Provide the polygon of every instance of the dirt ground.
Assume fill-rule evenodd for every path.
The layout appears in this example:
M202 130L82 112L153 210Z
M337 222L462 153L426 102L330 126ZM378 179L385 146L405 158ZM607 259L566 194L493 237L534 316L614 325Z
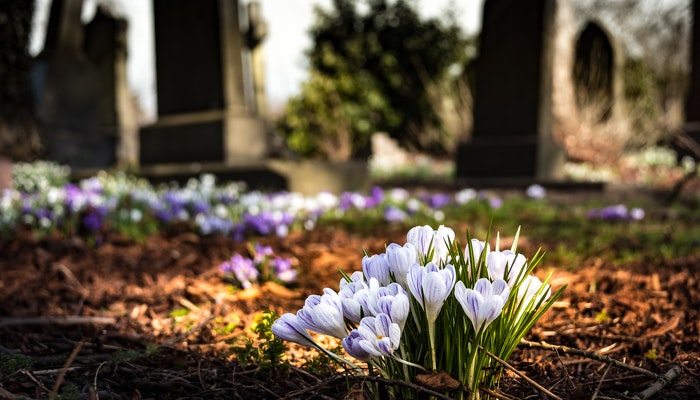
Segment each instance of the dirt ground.
M356 235L337 228L322 227L310 232L293 232L286 238L259 238L261 243L270 245L278 255L294 258L299 270L298 286L290 288L270 284L244 291L232 291L217 267L236 252L246 253L244 245L222 237L202 237L177 229L141 243L116 236L106 237L97 248L78 238L38 238L22 233L17 238L0 242L0 398L165 399L303 399L362 398L354 390L359 382L312 374L302 368L305 352L292 346L289 354L293 367L283 372L239 364L231 352L236 336L249 335L254 316L267 308L281 313L297 311L307 296L338 285L338 268L349 271L359 270L363 247L369 254L380 253L389 242L405 243L405 231L381 226L373 237ZM520 346L510 361L515 368L562 399L700 399L700 253L690 258L665 260L662 265L614 265L604 259L588 259L578 272L556 271L552 283L555 289L568 283L566 293L525 339L575 348L603 356L598 359L557 350ZM537 399L548 397L524 379L508 371L500 387L501 398ZM644 397L660 375L672 381L655 391L657 397ZM537 270L544 274L552 267L546 260ZM522 248L524 254L532 254L535 249Z

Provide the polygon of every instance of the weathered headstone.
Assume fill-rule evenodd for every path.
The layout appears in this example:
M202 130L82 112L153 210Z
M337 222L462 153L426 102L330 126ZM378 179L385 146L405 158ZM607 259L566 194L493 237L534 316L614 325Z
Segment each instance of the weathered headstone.
M97 9L94 17L85 27L85 51L88 57L98 69L99 79L98 135L118 139L116 154L119 163L123 165L136 165L138 161L138 128L137 113L129 90L126 70L127 66L127 23L125 19L115 17L105 6L101 5Z
M686 122L684 126L685 131L696 146L700 146L700 14L700 0L693 0L692 6L693 12L692 31L691 42L692 46L691 51L691 69L689 83L688 93L685 106L685 118ZM692 153L696 159L700 158L695 152L689 151L688 154Z
M153 0L156 59L156 72L158 107L158 119L155 124L142 129L140 135L140 161L142 165L190 163L195 162L230 163L265 157L267 150L267 142L262 121L255 116L253 100L246 98L246 83L243 73L244 36L239 25L239 1L197 0Z
M476 77L474 109L474 127L471 141L459 147L457 158L457 176L473 182L509 182L535 180L555 180L561 178L563 158L563 152L555 143L552 137L552 82L553 20L556 4L555 0L486 0L484 5L479 57L476 63Z
M89 168L111 164L115 157L108 155L109 146L94 137L98 125L99 85L99 75L97 69L85 55L82 48L84 37L83 26L81 22L82 0L54 0L51 5L49 21L44 49L36 60L38 79L44 83L38 90L40 94L38 109L48 159L77 168Z
M126 21L114 17L100 6L93 20L85 27L81 21L83 0L53 0L51 8L44 49L36 58L33 68L33 80L38 99L38 115L41 122L48 159L70 166L77 170L110 167L118 162L118 147L133 145L136 121L129 114L130 109L123 100L128 94L128 85L126 79ZM119 155L126 163L135 160L135 148Z

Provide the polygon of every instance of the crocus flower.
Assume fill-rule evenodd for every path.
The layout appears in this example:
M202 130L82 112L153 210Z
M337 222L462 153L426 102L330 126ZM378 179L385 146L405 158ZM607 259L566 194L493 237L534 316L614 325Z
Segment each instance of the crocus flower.
M400 329L403 330L410 310L410 303L407 292L396 282L391 283L387 286L380 286L376 279L372 278L369 283L369 294L367 304L370 314L375 316L383 313L388 315L392 321L398 324Z
M325 287L323 295L312 295L307 298L302 309L297 312L297 317L304 327L315 332L332 336L339 338L344 338L347 334L343 314L342 303L338 294L331 289Z
M378 255L364 256L362 260L362 268L366 279L375 278L383 285L387 285L390 281L389 270L389 266L387 261L386 254L376 254Z
M434 323L446 299L451 292L455 284L456 277L454 267L448 264L443 269L439 269L434 263L430 262L426 266L422 266L415 264L411 267L408 273L408 285L411 293L425 312L429 323Z
M296 315L289 313L285 313L272 324L271 329L272 333L277 337L283 340L290 341L308 347L314 347L316 346L315 342L301 323Z
M408 289L407 282L407 276L409 268L418 261L416 249L411 243L407 243L403 246L395 243L392 243L387 246L385 254L389 270L395 281L397 282L406 289Z
M341 344L348 354L360 360L368 361L371 355L371 354L364 350L360 344L361 340L365 340L363 336L355 329L350 332L347 337L342 340Z
M273 267L277 278L284 282L293 282L296 278L297 274L295 269L292 268L292 262L290 259L279 257L275 257L272 262Z
M455 234L451 228L440 225L437 230L433 230L433 228L427 225L414 227L410 229L407 235L407 242L411 243L417 250L420 258L426 262L442 263L446 263L449 255L449 247L454 240Z
M526 193L528 197L535 199L541 199L545 197L546 195L546 189L542 186L538 184L532 184L526 189Z
M482 262L487 259L490 252L490 244L480 240L473 238L471 241L471 258L470 254L468 245L465 249L464 254L466 261L466 265L470 267L468 274L471 278L471 270L477 267L471 265L471 259L473 256L474 263L478 265L480 260L483 254ZM480 274L480 270L476 270L477 276Z
M466 189L461 190L455 194L455 202L460 205L466 204L467 203L477 198L477 193L474 189L470 188L466 188Z
M455 297L462 307L465 313L471 322L477 334L487 327L500 315L503 307L510 293L510 289L505 281L501 279L497 279L492 284L487 278L481 278L476 283L474 289L467 289L462 281L458 281L455 287Z
M253 282L257 281L259 275L259 271L255 267L252 260L244 257L239 254L235 254L230 260L220 265L219 269L225 273L232 273L237 281L241 284L243 288L250 288Z
M526 258L521 254L517 254L509 250L505 250L501 251L493 251L488 254L486 261L488 273L489 277L493 280L500 279L506 280L510 287L512 288L521 275L523 270L527 268Z
M388 222L403 222L408 216L406 212L399 208L395 206L390 205L385 208L384 213L384 219Z
M536 299L536 303L547 300L551 294L551 288L547 285L540 291L543 284L537 276L533 275L528 275L523 281L520 285L518 289L518 301L525 299L526 304L530 302L537 293L540 292L538 298Z
M354 323L359 323L362 318L370 313L368 304L369 294L369 286L363 281L356 281L352 282L348 282L340 288L339 295L342 306L343 316ZM376 279L372 278L375 283Z
M381 313L374 317L367 317L363 318L357 330L360 338L358 342L359 346L368 354L374 356L386 356L393 357L393 353L399 346L401 332L399 326L386 314Z

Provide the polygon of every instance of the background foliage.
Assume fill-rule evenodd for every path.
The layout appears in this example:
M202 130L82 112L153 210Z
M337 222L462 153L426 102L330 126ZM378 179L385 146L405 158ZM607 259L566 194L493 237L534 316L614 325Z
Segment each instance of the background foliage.
M455 118L453 111L469 109L458 105L470 100L465 94L464 68L470 62L469 49L475 42L468 38L450 14L444 20L420 18L413 5L407 1L369 0L361 3L366 11L361 12L357 2L349 0L335 0L330 10L316 8L316 22L310 33L314 45L309 53L310 78L303 86L300 94L290 100L279 127L289 146L303 156L320 156L343 159L368 155L370 135L378 131L386 131L407 147L437 152L449 152L457 138L465 129L464 125L451 123L447 118Z

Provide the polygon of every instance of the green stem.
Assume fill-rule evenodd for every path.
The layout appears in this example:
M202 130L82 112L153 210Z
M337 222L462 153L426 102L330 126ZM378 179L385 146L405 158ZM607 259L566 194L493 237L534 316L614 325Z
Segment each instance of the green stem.
M430 343L431 350L432 368L433 370L437 370L436 356L435 343L435 325L433 321L431 324L430 322L428 328Z
M404 379L406 382L410 382L410 378L407 364L402 362L403 373L404 375ZM401 358L404 360L406 359L406 354L404 344L405 343L401 342L400 343Z
M407 366L411 366L419 369L423 371L427 371L426 370L423 366L404 360L400 358L393 358L397 361L403 364L405 371L406 375L408 373L407 368ZM407 375L405 379L405 381L410 382Z

